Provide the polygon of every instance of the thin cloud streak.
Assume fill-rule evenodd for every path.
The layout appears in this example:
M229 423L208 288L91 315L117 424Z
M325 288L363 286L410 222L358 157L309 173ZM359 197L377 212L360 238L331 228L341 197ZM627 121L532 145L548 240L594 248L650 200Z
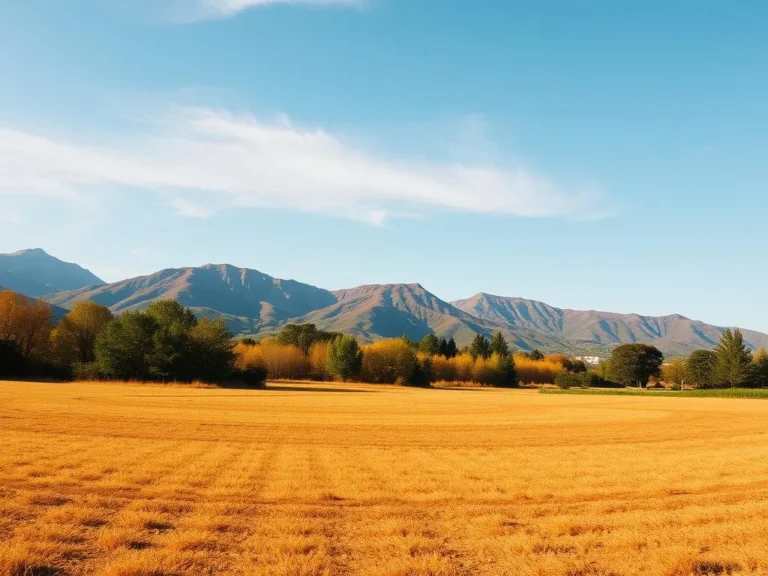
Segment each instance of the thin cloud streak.
M300 5L318 7L338 7L359 8L365 5L365 0L195 0L182 6L178 5L176 9L177 15L184 19L193 20L215 19L230 18L248 9L278 5Z
M201 108L182 108L165 115L128 138L109 137L110 147L80 143L73 138L51 138L0 125L0 194L47 196L67 200L85 201L91 193L119 193L123 186L149 190L166 195L177 214L192 218L206 218L218 211L236 207L266 207L321 214L382 225L386 219L405 214L420 216L438 210L533 217L591 218L607 212L599 194L590 188L574 190L524 166L453 162L413 162L370 152L340 135L323 130L298 127L284 116L279 122L265 122L251 116Z

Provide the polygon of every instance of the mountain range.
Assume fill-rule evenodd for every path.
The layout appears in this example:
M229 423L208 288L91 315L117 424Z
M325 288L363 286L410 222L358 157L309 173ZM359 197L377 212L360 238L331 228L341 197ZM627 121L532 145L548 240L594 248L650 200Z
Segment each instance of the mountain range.
M78 265L65 263L37 249L0 256L0 285L66 309L83 300L90 300L109 307L115 313L144 309L156 300L174 299L201 315L225 318L235 334L258 336L274 334L286 323L315 323L318 328L352 334L365 341L405 335L415 340L432 333L445 338L454 337L459 347L468 344L476 334L489 335L500 330L516 349L604 356L616 345L629 342L651 343L669 355L682 355L701 348L709 349L715 346L725 328L675 315L657 317L605 312L560 309L538 301L480 293L465 300L445 302L418 284L367 285L343 290L330 291L292 280L277 279L258 271L226 265L214 265L162 270L154 274L108 284ZM768 347L768 335L744 329L745 339L751 348Z

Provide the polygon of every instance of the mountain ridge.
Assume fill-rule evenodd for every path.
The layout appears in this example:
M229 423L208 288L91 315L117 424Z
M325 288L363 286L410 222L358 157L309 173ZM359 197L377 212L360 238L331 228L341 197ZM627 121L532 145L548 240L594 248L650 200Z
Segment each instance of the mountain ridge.
M649 343L680 353L687 353L700 348L711 348L715 346L726 327L715 326L677 314L651 316L634 313L625 314L591 310L562 309L538 301L517 297L504 297L481 292L468 299L453 301L454 305L480 318L513 326L524 326L531 329L558 334L568 340L608 347L631 342ZM768 336L756 331L742 329L749 345L754 348L768 346Z
M76 264L65 262L50 255L39 248L4 254L0 254L0 284L7 289L19 292L32 297L42 296L53 292L77 289L95 285L105 285L104 281L88 270Z
M605 355L616 345L628 342L643 342L656 345L667 354L682 355L696 349L714 347L725 329L677 314L652 316L559 308L536 300L479 293L469 298L450 302L443 300L419 283L399 284L371 284L331 291L294 280L279 279L259 271L225 264L208 264L198 267L168 268L154 273L109 284L93 285L41 295L26 294L62 308L70 308L79 301L90 300L108 306L115 313L144 309L156 300L174 299L201 315L224 318L236 334L261 336L274 334L288 323L312 322L321 329L350 333L365 341L404 335L417 340L430 332L445 338L453 337L460 346L467 345L477 333L489 336L498 331L502 332L514 348L589 355ZM768 347L768 335L752 330L743 330L747 342L752 348ZM22 256L37 251L21 251ZM15 289L2 282L7 289Z

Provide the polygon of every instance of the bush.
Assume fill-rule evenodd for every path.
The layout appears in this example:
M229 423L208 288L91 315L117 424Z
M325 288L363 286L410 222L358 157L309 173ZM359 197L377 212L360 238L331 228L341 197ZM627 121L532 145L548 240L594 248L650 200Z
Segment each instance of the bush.
M75 381L96 381L101 380L103 376L100 370L97 362L93 361L94 362L77 362L72 364L72 376Z
M557 375L565 369L559 361L543 359L539 360L533 360L524 354L515 354L514 358L517 378L521 382L528 384L553 384Z
M556 375L554 382L559 388L564 389L568 389L572 387L581 387L583 384L583 380L579 375L563 371Z
M331 376L328 367L328 352L330 345L330 341L316 341L310 348L308 353L311 369L311 378L318 380L330 380Z
M297 347L293 345L283 345L273 339L268 339L261 342L259 346L263 360L263 365L266 369L270 379L278 379L299 380L308 378L311 372L311 364L309 358Z
M413 349L404 339L394 339L378 341L363 348L363 355L361 375L364 382L393 384L398 383L410 383L417 369L418 362L416 354Z
M578 372L577 375L581 381L581 386L588 387L600 387L604 382L596 373L592 372Z
M255 366L246 369L238 370L233 374L234 378L243 382L246 386L255 388L260 387L264 387L267 379L267 371L264 367Z

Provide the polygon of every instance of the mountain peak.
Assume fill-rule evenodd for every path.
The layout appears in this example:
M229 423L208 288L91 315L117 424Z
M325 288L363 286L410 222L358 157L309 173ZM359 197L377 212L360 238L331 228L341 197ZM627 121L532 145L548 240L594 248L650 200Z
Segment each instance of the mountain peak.
M8 254L0 254L0 283L8 289L33 297L62 291L78 289L83 287L104 284L103 280L76 264L65 262L49 254L41 248L34 248L19 251Z
M42 256L52 258L46 251L40 248L34 248L30 249L25 249L14 252L6 255L11 257L30 256Z

